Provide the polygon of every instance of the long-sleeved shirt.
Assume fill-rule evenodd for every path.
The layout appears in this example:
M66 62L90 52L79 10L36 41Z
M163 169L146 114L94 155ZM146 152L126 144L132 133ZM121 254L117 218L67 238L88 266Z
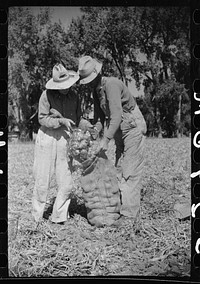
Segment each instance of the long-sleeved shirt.
M133 96L129 90L124 83L120 80L116 78L112 77L103 77L102 80L101 86L95 90L94 95L94 124L100 118L102 125L107 117L109 124L108 129L105 131L104 136L109 139L112 139L117 130L120 126L121 121L123 112L131 112L135 108L136 102Z
M67 95L59 93L59 91L55 90L45 90L42 94L39 101L39 110L38 115L39 123L43 126L47 127L48 128L58 128L61 126L59 122L59 118L53 117L50 114L50 109L52 108L56 110L65 118L66 118L70 119L74 121L77 126L79 122L81 115L80 101L78 97L78 96L73 89L70 89Z

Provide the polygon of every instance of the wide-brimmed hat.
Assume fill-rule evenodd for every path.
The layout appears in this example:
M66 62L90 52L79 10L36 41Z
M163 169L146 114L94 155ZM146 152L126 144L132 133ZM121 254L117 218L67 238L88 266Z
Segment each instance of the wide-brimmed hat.
M81 79L80 81L80 84L87 84L95 79L100 72L102 67L102 63L93 58L89 56L85 56L79 59L78 75L79 74Z
M56 89L60 90L63 89L67 89L71 87L75 82L79 80L79 76L77 72L73 71L69 70L71 71L66 70L66 68L61 64L56 64L53 68L52 77L46 84L46 89Z

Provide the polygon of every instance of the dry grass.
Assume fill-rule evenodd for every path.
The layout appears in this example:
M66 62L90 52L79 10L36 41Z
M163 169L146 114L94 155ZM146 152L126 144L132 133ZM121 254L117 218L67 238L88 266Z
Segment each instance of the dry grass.
M70 208L72 217L65 226L53 224L46 220L34 231L31 213L31 201L33 185L32 171L34 147L32 143L9 144L9 170L8 175L9 197L8 213L9 219L9 276L14 277L41 277L94 276L99 275L103 276L122 275L189 278L190 274L190 220L178 220L173 209L175 200L190 199L190 138L180 139L147 139L145 152L146 160L146 165L144 174L141 207L141 212L134 227L130 224L125 227L117 228L96 228L89 225L85 217L85 210L82 197L82 191L79 185L79 173L74 172L75 188L72 195L73 199ZM51 184L49 199L49 209L56 193L55 178ZM111 144L108 155L113 159L114 148Z

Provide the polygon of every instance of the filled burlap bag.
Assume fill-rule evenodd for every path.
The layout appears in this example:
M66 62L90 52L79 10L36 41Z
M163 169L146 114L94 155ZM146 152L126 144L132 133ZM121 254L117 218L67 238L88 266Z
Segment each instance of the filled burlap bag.
M80 162L82 168L81 185L83 189L83 196L87 210L87 216L89 223L98 227L103 226L109 226L113 224L119 217L120 207L120 193L118 185L117 174L116 169L110 160L106 156L99 156L98 153L99 140L93 139L88 131L83 131L78 129L73 132L69 145L70 152L73 158Z
M85 205L87 209L87 217L89 222L93 225L98 227L103 226L109 226L113 224L119 217L120 207L120 194L118 185L117 176L116 170L113 164L107 159L99 157L92 171L88 175L87 173L81 177L81 183L83 190L83 197L85 201Z

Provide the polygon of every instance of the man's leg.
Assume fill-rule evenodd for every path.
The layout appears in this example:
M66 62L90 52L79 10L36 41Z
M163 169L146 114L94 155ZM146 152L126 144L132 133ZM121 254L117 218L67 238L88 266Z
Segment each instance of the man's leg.
M57 141L57 148L56 169L56 177L58 188L57 196L53 207L53 210L51 218L52 222L58 223L66 221L68 216L68 210L70 202L70 194L72 190L73 185L71 172L69 168L68 161L68 155L67 150L68 152L67 140L61 134L61 138Z
M143 136L138 128L133 128L129 132L124 139L124 146L125 144L124 152L124 156L122 162L122 178L120 184L120 188L122 200L122 204L120 212L123 215L129 217L136 217L140 207L140 201L141 181L144 165L144 158L143 154L144 148L144 143L145 137Z
M41 130L39 130L37 136L35 144L35 151L34 160L33 173L35 181L33 192L32 203L33 209L32 213L35 220L37 222L42 218L46 202L48 191L50 181L53 173L55 160L55 143L53 135L48 135L48 132L45 133Z

